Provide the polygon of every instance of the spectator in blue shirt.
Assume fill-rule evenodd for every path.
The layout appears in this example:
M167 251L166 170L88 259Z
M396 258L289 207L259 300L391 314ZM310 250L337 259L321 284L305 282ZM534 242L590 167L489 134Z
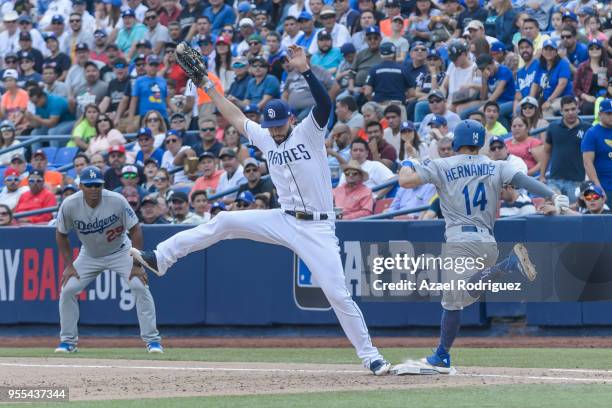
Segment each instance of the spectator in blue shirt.
M332 35L325 30L321 30L317 35L317 40L318 50L311 58L311 62L312 64L321 66L332 74L335 74L336 71L343 58L341 51L337 48L332 47Z
M72 131L75 119L68 107L68 102L65 98L52 94L46 94L40 87L36 86L30 89L29 94L30 101L36 106L35 115L26 110L25 117L35 129L30 133L33 135L69 135Z
M364 94L367 99L379 102L398 101L401 109L407 97L407 91L411 84L411 80L408 73L401 63L395 62L397 48L392 42L387 42L380 45L379 52L383 61L370 69L364 88ZM403 113L403 119L405 119L405 110L402 109Z
M303 33L296 42L297 45L308 50L317 33L317 31L314 27L314 21L312 15L305 10L300 13L297 19L301 30Z
M225 4L223 0L209 0L210 6L206 8L204 12L204 16L208 17L212 25L212 29L211 30L213 34L218 35L225 24L226 25L235 25L236 16L234 10L229 5Z
M577 33L576 28L570 25L564 25L561 31L561 44L563 48L560 53L560 57L566 57L571 64L570 67L572 74L574 74L578 66L583 62L587 60L589 56L588 53L587 46L577 41Z
M604 99L600 105L600 123L587 131L582 141L581 148L583 155L583 160L586 173L589 179L605 190L608 206L612 206L612 111L612 99Z
M138 130L137 135L137 141L140 148L136 156L136 163L141 166L143 166L147 160L152 159L156 161L159 167L161 164L164 151L159 148L154 148L154 138L152 132L150 128L145 127Z
M232 68L235 75L234 79L227 93L227 98L231 101L237 104L246 98L248 84L252 77L249 73L249 65L246 57L237 57L232 64Z
M512 113L513 104L515 96L515 85L512 71L507 67L496 62L490 54L481 54L477 60L477 65L482 73L481 98L490 101L497 102L500 108L500 115L509 120Z
M160 64L159 59L156 55L149 55L146 59L146 76L138 77L134 83L131 95L130 108L130 123L137 123L135 116L143 117L148 112L152 110L158 111L167 121L167 99L168 97L167 84L165 79L156 75Z
M558 55L557 44L551 40L546 40L543 44L540 60L540 65L530 92L530 95L542 100L541 109L545 116L553 116L555 111L560 111L560 97L573 94L570 65L568 61Z
M531 87L535 79L535 77L539 68L539 60L534 57L534 49L532 41L526 38L521 38L518 43L518 48L520 56L526 64L517 71L515 87L516 91L515 101L515 105L524 98L530 95Z
M268 74L268 64L266 59L262 57L255 57L250 62L253 74L253 78L249 81L245 98L241 106L245 106L251 104L256 104L259 110L263 110L264 106L271 100L275 98L280 98L280 84L277 78L272 75Z

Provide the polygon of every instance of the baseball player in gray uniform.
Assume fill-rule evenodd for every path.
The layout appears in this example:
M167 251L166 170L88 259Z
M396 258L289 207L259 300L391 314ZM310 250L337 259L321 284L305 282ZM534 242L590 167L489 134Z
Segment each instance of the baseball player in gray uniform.
M142 338L145 342L149 353L162 353L163 349L160 343L160 337L156 325L156 315L154 301L148 287L146 274L142 266L134 264L129 252L132 247L142 247L143 238L141 228L137 217L125 198L120 194L103 189L104 182L102 172L93 165L82 170L80 177L80 191L65 199L58 212L57 219L56 242L66 265L63 273L59 307L61 330L60 334L61 342L54 352L59 353L77 352L79 308L76 296L93 281L99 274L108 269L114 271L127 282L136 299L136 307ZM73 228L82 244L78 258L73 261L68 235Z
M440 199L441 209L446 223L445 242L442 252L442 259L479 258L483 260L481 269L475 268L462 278L471 282L494 280L518 271L529 281L533 281L537 273L523 244L516 244L510 256L497 264L498 251L493 232L500 192L504 184L511 184L519 188L525 188L530 192L553 200L558 210L570 205L567 196L557 195L544 184L526 175L504 161L494 161L478 153L485 141L485 128L475 120L463 120L457 126L454 133L453 149L457 154L451 157L437 159L420 164L406 160L400 172L399 184L406 189L430 182L436 186ZM451 373L450 349L460 327L462 309L475 302L482 293L457 289L443 291L442 300L443 312L441 322L440 344L434 354L420 361L428 367L440 373ZM455 270L443 271L443 280L459 276Z
M294 251L307 265L332 306L341 325L364 365L376 375L382 375L388 372L390 365L372 344L369 333L361 312L347 289L335 229L330 169L327 163L325 141L326 127L332 108L330 97L310 69L303 49L293 45L289 49L288 63L303 75L313 95L316 105L307 117L295 128L287 105L281 100L271 100L264 109L264 119L261 125L246 118L240 109L216 91L210 82L205 80L204 88L222 115L264 153L282 208L269 210L251 210L220 213L209 222L177 234L158 245L155 251L132 250L133 255L140 263L162 276L176 261L192 252L204 249L221 240L230 239L249 239L284 246Z

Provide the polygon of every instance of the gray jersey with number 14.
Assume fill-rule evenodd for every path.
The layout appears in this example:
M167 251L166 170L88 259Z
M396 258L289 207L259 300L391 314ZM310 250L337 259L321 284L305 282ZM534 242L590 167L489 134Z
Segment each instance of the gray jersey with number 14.
M446 229L456 226L473 226L493 230L501 190L503 185L511 182L517 170L507 162L501 161L492 161L487 156L459 154L448 158L442 158L428 161L423 164L415 164L415 170L424 183L431 183L436 186L440 199L440 206L446 222Z
M89 207L85 201L82 191L77 192L64 200L58 212L57 221L57 228L60 233L67 234L74 228L82 245L81 251L85 254L95 258L106 256L121 251L130 249L131 245L127 232L138 223L138 218L125 198L120 194L106 190L102 190L102 199L96 208Z

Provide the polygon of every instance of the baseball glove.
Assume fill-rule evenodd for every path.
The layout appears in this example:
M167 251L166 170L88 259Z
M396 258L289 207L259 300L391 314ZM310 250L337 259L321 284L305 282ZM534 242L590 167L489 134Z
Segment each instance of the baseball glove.
M184 41L177 45L175 53L176 55L177 61L181 67L192 81L197 87L201 86L204 82L208 80L207 73L207 69L202 55L187 43Z

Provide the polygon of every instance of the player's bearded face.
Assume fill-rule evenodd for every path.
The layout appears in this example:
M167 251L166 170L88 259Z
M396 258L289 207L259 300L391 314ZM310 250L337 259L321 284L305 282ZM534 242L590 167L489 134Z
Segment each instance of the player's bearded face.
M282 126L268 128L272 137L277 144L281 143L288 138L290 131L290 124L289 122Z

